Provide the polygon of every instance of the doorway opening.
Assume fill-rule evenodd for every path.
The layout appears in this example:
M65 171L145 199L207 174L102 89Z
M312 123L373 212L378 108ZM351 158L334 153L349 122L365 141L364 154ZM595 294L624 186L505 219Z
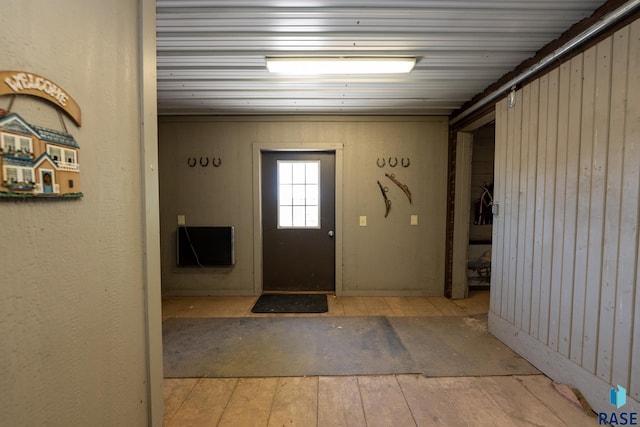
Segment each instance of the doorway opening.
M469 218L469 234L467 264L467 285L469 290L489 289L491 278L491 265L492 243L494 169L495 159L495 121L473 131L471 171L470 178L470 188L471 206Z
M453 220L453 233L451 243L451 284L449 297L453 299L467 298L470 290L489 289L491 280L491 255L492 251L494 203L493 196L495 153L495 114L491 113L455 133L455 178Z

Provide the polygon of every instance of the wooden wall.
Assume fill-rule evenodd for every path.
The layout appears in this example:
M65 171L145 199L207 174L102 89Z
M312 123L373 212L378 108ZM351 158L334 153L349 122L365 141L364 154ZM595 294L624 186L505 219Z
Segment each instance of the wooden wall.
M490 325L491 331L530 360L554 379L580 388L594 408L609 411L608 394L610 386L619 384L628 390L631 406L637 410L640 397L640 343L639 240L638 236L640 180L640 21L636 21L519 90L514 108L509 108L505 99L496 105L496 200L500 209L494 221Z
M410 116L270 116L214 117L161 116L159 123L160 209L163 295L252 295L261 293L261 244L255 242L255 234L260 232L260 205L253 196L260 193L254 186L254 176L259 170L259 159L253 159L255 146L282 146L303 149L321 144L338 144L344 165L336 174L336 185L344 195L337 202L336 254L339 259L336 277L336 293L343 295L439 296L443 294L445 245L447 150L448 121L446 117ZM236 263L235 267L199 269L176 267L175 236L177 215L186 215L186 225L231 225L235 227ZM222 167L188 167L188 157L199 158L205 156L222 158ZM385 173L393 173L410 188L413 203L386 177ZM387 219L377 179L389 188L388 196L393 203ZM409 159L406 167L391 167L388 158ZM359 216L367 216L366 228L359 225ZM411 215L419 215L418 225L411 225Z

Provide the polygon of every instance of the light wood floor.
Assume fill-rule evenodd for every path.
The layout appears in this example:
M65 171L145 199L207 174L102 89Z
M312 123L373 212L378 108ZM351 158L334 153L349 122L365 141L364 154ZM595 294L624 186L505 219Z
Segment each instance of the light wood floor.
M558 393L545 375L482 377L451 377L429 378L419 375L371 376L165 379L165 426L232 426L236 427L271 426L385 426L582 426L597 425L597 421ZM488 313L489 291L475 291L468 299L452 301L441 297L329 297L329 312L319 316L459 316ZM163 299L163 317L252 317L284 315L250 313L257 297L172 297Z

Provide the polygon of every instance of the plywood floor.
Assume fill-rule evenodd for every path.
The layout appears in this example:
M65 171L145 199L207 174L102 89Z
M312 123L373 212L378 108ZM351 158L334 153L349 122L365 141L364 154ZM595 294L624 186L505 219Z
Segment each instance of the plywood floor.
M236 427L271 426L404 426L582 426L597 425L597 420L589 416L555 391L550 380L543 375L427 378L420 375L387 375L377 376L234 378L208 378L164 379L165 426L232 426ZM468 299L453 301L438 297L329 297L329 312L319 316L459 316L487 313L489 301L489 291L475 291ZM284 315L250 313L256 297L172 297L163 299L163 317L251 317Z

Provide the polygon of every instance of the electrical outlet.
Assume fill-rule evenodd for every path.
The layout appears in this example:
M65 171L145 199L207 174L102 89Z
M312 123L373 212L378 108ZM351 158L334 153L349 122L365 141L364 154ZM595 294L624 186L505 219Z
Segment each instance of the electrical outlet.
M410 218L410 225L418 225L418 215L411 215Z
M360 216L359 219L359 225L362 227L367 226L367 217L365 216Z
M185 215L177 215L177 222L179 226L184 226L186 224L186 220Z

